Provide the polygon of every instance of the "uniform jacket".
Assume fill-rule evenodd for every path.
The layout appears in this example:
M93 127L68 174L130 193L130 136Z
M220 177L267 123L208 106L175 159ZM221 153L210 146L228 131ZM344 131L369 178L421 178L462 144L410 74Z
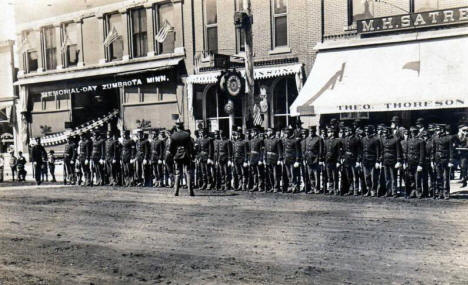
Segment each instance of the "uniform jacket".
M135 144L134 140L129 138L130 139L124 139L122 143L121 156L122 161L126 163L130 161L135 150Z
M368 165L372 164L372 165L376 163L379 158L381 150L381 143L378 137L376 136L372 136L370 137L366 136L362 138L362 161L363 163Z
M47 154L43 146L41 145L35 145L32 147L31 154L31 162L35 162L40 163L47 161Z
M381 139L381 143L382 149L380 158L380 162L387 166L391 166L397 163L402 161L402 155L400 139L398 137L392 136L388 138L384 136Z
M92 141L88 139L84 139L79 141L78 150L78 155L80 159L83 159L88 160L91 158L92 146Z
M425 141L418 137L414 137L416 138L409 138L406 145L407 149L407 163L411 165L416 165L423 166L425 161Z
M72 142L65 144L64 153L64 159L71 160L75 160L77 155L77 151L76 144Z
M299 141L294 137L290 137L292 138L284 138L282 142L283 146L283 157L285 161L289 163L298 162L300 157L300 153L301 149Z
M170 140L170 146L169 150L175 161L184 162L188 163L191 161L193 152L193 142L191 138L189 133L186 131L180 130L182 131L178 131L171 135Z
M103 139L98 139L92 142L92 151L91 158L94 159L102 159L103 155L105 151L105 140Z
M439 136L435 137L433 143L434 143L433 156L435 162L438 163L446 163L453 162L454 157L453 154L453 145L451 136L447 135L443 135L445 136Z
M104 151L102 159L108 161L117 160L118 142L112 138L105 140L105 151Z
M240 140L235 140L232 142L233 154L233 160L238 163L243 163L248 161L248 151L249 147L248 145L248 141L246 140L238 139Z
M151 160L154 164L155 163L159 160L163 160L164 156L164 152L165 146L164 141L159 139L158 139L151 141Z
M256 138L252 138L249 142L249 161L254 164L257 163L263 159L264 144L264 140L263 139L259 137L254 137Z
M319 162L323 156L324 147L324 143L322 139L318 136L310 137L310 136L304 139L303 138L302 148L303 158L305 162L309 165L315 164Z
M324 161L330 163L334 163L338 162L341 158L342 156L343 146L343 142L341 138L330 137L325 140L324 141Z
M344 164L347 165L351 165L361 161L362 159L362 142L361 140L358 136L354 135L353 136L349 136L343 139L343 154Z
M199 151L199 158L204 161L208 159L213 159L213 151L214 147L213 140L209 137L203 137L198 139Z
M276 165L278 160L282 160L283 151L282 148L283 148L281 139L274 137L272 138L268 138L264 140L264 158L265 162L269 165Z
M134 158L140 160L149 160L150 158L151 153L150 150L150 143L149 141L144 139L142 140L139 139L135 144Z
M225 163L232 158L232 145L230 140L226 139L220 139L214 141L214 160L219 163Z

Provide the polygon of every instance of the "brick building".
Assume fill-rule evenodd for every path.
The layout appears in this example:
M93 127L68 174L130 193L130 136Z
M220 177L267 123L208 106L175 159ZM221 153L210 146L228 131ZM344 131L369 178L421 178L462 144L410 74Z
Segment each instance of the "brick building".
M468 0L408 0L374 1L349 0L347 1L323 1L324 38L314 49L317 53L316 61L298 98L290 108L292 114L301 116L304 121L308 117L326 124L331 118L350 119L359 118L372 123L388 123L394 114L400 116L406 126L413 124L417 118L422 117L427 121L448 123L455 127L457 123L468 119L468 96L465 91L468 58L465 51L468 46Z

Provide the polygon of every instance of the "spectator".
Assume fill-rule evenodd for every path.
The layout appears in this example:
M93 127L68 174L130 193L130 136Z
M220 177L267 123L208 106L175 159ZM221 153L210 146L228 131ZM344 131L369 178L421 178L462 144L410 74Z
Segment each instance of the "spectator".
M26 159L21 151L19 151L17 161L18 179L18 181L25 181L26 175L27 173L25 169L26 161Z
M4 168L4 159L2 154L0 154L0 182L3 182Z
M50 150L49 152L48 161L48 165L50 173L52 178L51 182L56 182L55 173L55 161L56 159L54 150Z
M17 172L17 159L14 154L14 151L11 151L10 154L10 158L9 163L11 170L12 177L12 181L15 181L15 177Z

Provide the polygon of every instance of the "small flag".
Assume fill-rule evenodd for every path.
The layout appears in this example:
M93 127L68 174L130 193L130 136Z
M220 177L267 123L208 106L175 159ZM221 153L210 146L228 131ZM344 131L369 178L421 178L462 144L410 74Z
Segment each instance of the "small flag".
M257 103L255 104L253 108L253 122L255 126L259 126L262 125L263 121L262 115L261 114L261 110Z
M173 27L171 26L167 20L166 20L164 25L158 32L155 37L155 40L160 43L163 43L166 39L169 32L173 31Z
M411 62L408 62L401 68L415 71L418 73L419 76L421 69L421 62L419 61L415 61Z
M119 38L119 36L115 27L114 25L109 33L106 38L104 42L104 46L107 47L109 47L113 42Z

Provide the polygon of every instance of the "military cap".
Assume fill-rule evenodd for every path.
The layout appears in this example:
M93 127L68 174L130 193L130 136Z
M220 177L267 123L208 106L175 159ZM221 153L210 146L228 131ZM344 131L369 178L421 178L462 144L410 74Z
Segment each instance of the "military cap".
M317 130L317 126L309 126L309 130L312 131L316 131Z
M422 118L418 118L416 121L416 125L420 125L425 123L425 120Z
M380 129L386 129L386 125L382 123L381 123L379 124L378 124L377 128Z
M308 131L308 129L304 129L306 128L302 129L301 128L301 133L307 133Z
M393 116L391 120L392 123L399 123L400 121L400 120L399 116Z
M414 126L411 126L410 128L410 132L418 131L418 128Z
M179 127L184 126L184 123L181 121L179 121L174 124Z
M275 129L271 127L269 127L268 126L267 131L270 131L275 132Z

